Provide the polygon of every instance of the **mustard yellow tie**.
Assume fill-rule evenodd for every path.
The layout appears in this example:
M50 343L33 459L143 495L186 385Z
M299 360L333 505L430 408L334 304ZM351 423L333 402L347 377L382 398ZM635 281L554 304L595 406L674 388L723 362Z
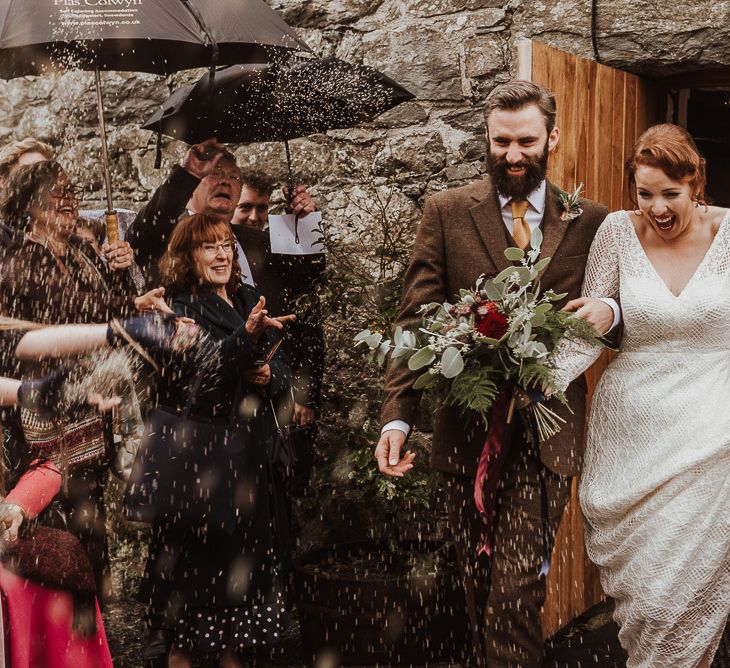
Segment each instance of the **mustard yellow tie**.
M511 207L513 222L513 231L512 235L515 242L519 248L524 249L529 245L531 237L531 231L529 226L525 219L525 215L529 205L528 200L511 200Z

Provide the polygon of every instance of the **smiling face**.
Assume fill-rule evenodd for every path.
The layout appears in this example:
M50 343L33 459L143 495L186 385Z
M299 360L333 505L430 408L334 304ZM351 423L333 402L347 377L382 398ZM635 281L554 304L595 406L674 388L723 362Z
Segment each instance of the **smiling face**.
M263 230L268 220L268 215L270 203L270 196L260 193L248 185L244 185L241 189L241 193L232 222L234 224L241 224L259 230Z
M224 157L218 164L214 172L202 179L193 193L188 206L193 212L214 215L220 218L226 222L230 221L240 197L241 185L240 171L235 162L232 158Z
M640 210L655 232L663 239L670 240L678 238L689 228L697 207L689 178L678 180L672 179L660 168L640 164L635 170L635 177L637 200Z
M65 172L61 172L53 185L49 188L45 187L40 189L29 211L35 227L44 232L50 238L65 242L74 231L78 215L78 201L68 176Z
M199 281L219 291L224 290L231 278L232 267L234 258L235 243L231 235L221 228L215 238L204 242L193 250L192 256L195 273Z
M497 109L491 112L487 120L487 137L489 149L487 159L489 173L499 193L514 199L523 199L538 186L545 177L549 153L557 146L559 135L558 129L554 128L548 135L545 116L536 104L528 104L518 109Z

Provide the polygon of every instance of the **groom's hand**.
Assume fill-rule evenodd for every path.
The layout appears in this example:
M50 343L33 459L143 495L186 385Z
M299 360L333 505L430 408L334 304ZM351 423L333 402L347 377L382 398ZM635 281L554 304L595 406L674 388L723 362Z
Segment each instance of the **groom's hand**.
M593 326L596 332L601 336L607 333L610 329L614 321L614 310L605 302L597 298L581 297L570 301L561 310L569 312L575 312L575 316L583 319Z
M400 452L406 440L406 435L403 431L396 429L390 429L383 432L376 447L374 456L377 461L380 472L390 476L399 477L403 477L412 467L416 454L408 450L401 459Z

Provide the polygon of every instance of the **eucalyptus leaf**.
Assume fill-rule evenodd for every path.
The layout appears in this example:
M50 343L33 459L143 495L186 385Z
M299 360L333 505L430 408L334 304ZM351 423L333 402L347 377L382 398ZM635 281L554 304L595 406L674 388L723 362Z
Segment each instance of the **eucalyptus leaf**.
M544 292L544 296L552 301L559 301L566 297L568 293L567 292L563 293L557 293L552 290L548 290Z
M506 281L514 272L516 269L516 267L510 267L505 269L501 272L493 279L494 283L498 283Z
M391 356L394 362L402 359L403 358L407 358L413 355L414 353L413 349L408 347L396 345L392 352Z
M375 350L380 344L382 340L382 334L378 333L373 333L364 339L365 343L372 349Z
M491 281L489 281L484 284L483 289L488 299L495 301L502 298L502 290L498 287Z
M507 259L513 262L520 261L525 257L525 253L522 249L514 247L510 247L505 250L504 254Z
M515 267L514 271L518 274L518 285L521 287L525 287L529 285L533 279L532 271L526 267Z
M402 346L411 349L415 349L417 345L417 341L416 336L413 332L407 330L403 333L402 342Z
M424 347L417 351L409 360L408 365L411 370L415 371L431 364L437 356L430 348Z
M550 262L552 258L543 258L534 265L534 268L538 273L544 270Z
M489 337L483 336L476 336L476 341L481 344L491 346L497 346L500 342L500 340Z
M536 311L530 321L533 327L540 327L544 325L546 321L546 317L544 313ZM392 356L395 357L395 354Z
M393 340L396 347L402 346L403 342L403 329L401 326L397 326L394 332Z
M358 343L365 341L368 337L372 336L372 332L368 329L366 329L359 332L359 333L354 336L354 341Z
M434 385L436 381L436 376L428 372L426 372L419 376L413 384L412 389L417 390L425 389Z
M390 349L390 340L386 340L381 343L377 350L376 358L378 366L382 366Z
M462 372L464 368L464 360L459 350L454 347L448 347L444 352L441 359L442 375L447 378L454 378Z
M541 247L543 240L543 235L539 227L536 227L532 230L530 242L530 245L533 250L537 250Z

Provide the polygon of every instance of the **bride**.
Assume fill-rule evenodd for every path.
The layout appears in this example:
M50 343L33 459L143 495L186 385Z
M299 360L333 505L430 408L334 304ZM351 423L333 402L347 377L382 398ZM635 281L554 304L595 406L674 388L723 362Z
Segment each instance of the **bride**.
M628 668L709 668L730 612L730 321L730 212L705 203L705 162L689 134L680 127L666 124L652 127L640 136L628 165L630 187L637 197L638 210L613 212L605 219L591 247L581 299L568 305L573 310L594 297L619 298L625 326L619 353L604 372L592 402L580 493L589 557L599 566L604 590L616 600L615 618L621 626L619 638L629 655ZM593 363L601 351L569 343L553 358L562 387Z

